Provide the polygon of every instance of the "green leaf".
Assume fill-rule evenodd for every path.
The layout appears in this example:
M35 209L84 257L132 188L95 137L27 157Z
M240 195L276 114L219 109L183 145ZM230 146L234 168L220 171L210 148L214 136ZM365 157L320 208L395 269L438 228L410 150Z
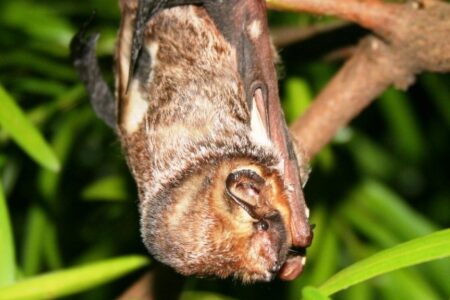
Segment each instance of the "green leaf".
M77 84L66 91L60 95L55 99L50 101L43 105L38 106L32 109L28 112L28 116L31 121L36 124L41 124L54 115L62 111L66 111L73 107L82 99L85 94L85 88L81 84Z
M388 89L376 104L381 110L385 119L391 140L401 158L411 162L416 162L421 159L426 151L426 143L421 130L417 117L414 113L409 102L409 100L405 94L395 89Z
M448 105L448 100L450 97L450 88L447 82L444 81L443 78L438 75L434 74L425 74L420 77L420 83L426 87L426 92L428 95L430 100L433 101L436 108L436 113L440 114L443 118L448 126L450 126L450 105Z
M333 170L336 165L336 158L330 146L330 145L323 147L316 156L313 161L313 169L316 164L322 170L325 172L329 172L333 171Z
M378 283L382 286L382 290L392 295L389 299L397 299L420 300L424 299L431 300L436 300L440 299L439 295L437 294L434 286L429 283L427 278L420 272L418 272L413 268L400 270L386 274L386 280L380 280Z
M58 129L55 133L51 140L51 145L53 150L63 167L74 144L80 130L91 120L92 112L90 108L86 109L81 109L73 110L69 113L65 114L61 121L58 125ZM57 188L61 179L60 174L47 170L40 170L38 177L38 185L42 195L48 203L56 204Z
M57 232L56 233L57 226L49 222L48 223L46 234L44 237L43 250L43 255L49 269L52 270L61 269L63 265L62 258L59 247Z
M7 205L3 192L2 184L0 179L0 287L13 283L15 279L15 259L14 244Z
M21 264L22 270L24 275L29 276L36 274L41 269L44 240L44 236L46 235L46 231L49 225L47 216L41 207L37 205L32 205L28 211L26 220L25 233L23 237L22 257Z
M385 179L389 179L398 174L398 171L400 167L400 163L384 148L370 139L360 132L355 130L348 144L348 150L352 153L354 160L355 158L357 168L366 174Z
M54 97L62 93L66 90L66 86L58 80L58 81L47 78L43 79L38 79L31 77L27 77L23 76L20 81L15 84L14 89L16 93L25 94L30 93L28 94L47 96Z
M308 286L302 289L302 300L330 300L330 298L325 295L318 289L314 287Z
M437 230L437 226L432 223L417 212L411 209L402 198L382 184L376 181L368 180L354 190L353 199L349 204L353 208L357 206L374 215L377 219L376 221L392 233L404 239L410 239L425 235Z
M297 119L308 107L312 100L312 93L308 84L306 81L300 78L291 78L286 82L285 89L286 96L282 103L283 109L285 113L285 116L288 122L289 123Z
M82 191L82 197L88 200L99 200L118 201L122 201L127 199L127 194L125 186L125 182L123 178L118 176L108 176L97 181L91 184Z
M426 235L438 230L437 226L420 214L409 207L403 199L381 183L371 180L367 180L356 188L349 197L350 199L342 211L343 215L362 232L372 240L383 247L390 247L400 242ZM450 267L450 260L448 263L436 262L432 262L423 267L428 278L432 278L442 289L450 293L450 287L445 279L442 275Z
M59 161L50 146L46 142L39 132L27 118L12 98L0 84L0 125L5 131L9 133L16 143L31 157L42 166L54 171L58 171L60 167Z
M70 65L57 63L54 59L49 59L47 55L37 54L27 50L28 51L14 49L14 51L3 53L0 59L0 67L5 68L11 68L15 69L26 70L29 72L38 73L40 78L45 77L48 81L48 77L60 80L76 80L77 78L74 68ZM36 74L34 74L34 78L37 78Z
M0 299L16 300L23 299L50 299L69 295L80 292L105 283L111 281L148 264L149 262L148 258L143 256L132 255L117 258L95 263L88 265L41 275L28 279L0 289Z
M402 241L393 235L393 233L386 228L385 224L381 223L372 216L371 214L357 206L354 208L350 209L350 202L344 207L347 209L342 209L342 216L350 223L360 232L369 238L371 242L374 242L384 248L393 246L397 244Z
M47 5L33 1L15 0L17 1L12 1L5 5L0 13L0 18L5 25L16 30L20 30L29 35L30 38L34 40L42 40L50 44L55 44L68 45L73 35L74 31L67 19L57 13L51 5Z
M223 295L222 295L215 293L199 291L184 291L181 295L180 300L232 300L234 299Z
M344 218L337 218L334 225L343 243L343 247L346 251L346 254L353 258L353 261L361 260L367 257L376 253L377 251L372 243L362 242L357 231L353 230L350 223L342 219Z
M7 197L19 182L20 178L19 178L22 165L18 159L11 156L5 155L0 158L0 167L2 179L4 196Z
M415 239L380 252L349 267L339 272L332 277L320 286L319 290L327 295L331 295L341 290L379 275L395 270L432 260L450 256L450 229L445 229L426 236Z
M319 252L317 254L318 258L314 265L314 267L309 284L314 285L319 284L323 282L333 274L335 273L338 268L339 258L337 254L339 251L337 238L336 232L329 223L324 226L332 227L322 233L324 234L320 242Z
M374 298L370 297L375 294L374 291L373 285L367 282L356 285L349 289L342 292L342 298L340 299L349 299L366 300L370 300Z

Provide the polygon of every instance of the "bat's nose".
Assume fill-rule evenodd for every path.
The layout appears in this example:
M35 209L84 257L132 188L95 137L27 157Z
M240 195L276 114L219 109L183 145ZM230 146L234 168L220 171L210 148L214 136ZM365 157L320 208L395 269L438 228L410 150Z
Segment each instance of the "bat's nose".
M269 271L274 274L277 274L281 268L282 264L279 262L277 262Z

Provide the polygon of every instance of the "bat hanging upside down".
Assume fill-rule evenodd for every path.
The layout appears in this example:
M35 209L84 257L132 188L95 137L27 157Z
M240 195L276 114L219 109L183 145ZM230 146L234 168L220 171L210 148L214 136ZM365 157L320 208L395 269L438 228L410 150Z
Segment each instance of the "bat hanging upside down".
M191 0L165 1L137 0L120 0L122 18L116 53L116 102L102 77L95 54L96 34L84 41L84 28L74 39L71 45L72 58L91 96L91 101L97 114L119 134L129 167L138 186L142 238L150 253L157 259L185 275L234 277L246 282L271 280L278 274L281 279L293 279L301 273L305 260L305 248L310 245L312 237L307 208L303 198L301 182L306 180L302 159L290 137L280 108L272 48L268 36L264 1L258 0Z

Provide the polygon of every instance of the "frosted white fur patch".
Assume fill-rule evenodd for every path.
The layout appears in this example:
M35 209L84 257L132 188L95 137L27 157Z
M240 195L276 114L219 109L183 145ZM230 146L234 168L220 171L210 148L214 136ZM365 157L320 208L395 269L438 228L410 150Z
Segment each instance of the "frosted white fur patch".
M149 52L151 59L151 69L153 70L157 63L157 55L159 47L159 43L155 42L153 42L148 45L147 46L147 51Z
M248 25L247 29L251 39L255 40L259 38L260 37L262 32L261 28L261 24L259 20L254 20Z
M304 266L306 263L306 257L305 256L301 258L301 264Z
M280 159L280 160L276 167L275 167L278 171L281 176L284 176L284 161L285 161L284 159ZM281 157L281 155L278 156Z
M272 142L269 137L267 129L265 127L264 123L260 114L257 107L255 98L253 98L252 103L252 107L250 125L251 126L250 135L251 140L256 144L257 144L272 152L275 152L280 159L278 164L274 167L280 174L282 177L284 174L284 161L282 157L274 147Z
M128 134L131 134L136 131L143 120L147 112L149 104L147 99L142 94L139 89L140 82L137 80L133 80L130 87L127 97L126 111L125 124L125 128ZM149 52L151 59L150 77L149 79L150 83L152 79L153 70L157 63L157 54L159 47L159 43L154 42L146 45L145 51Z
M260 145L267 146L271 145L271 142L268 136L268 134L260 114L257 108L256 102L253 98L251 116L251 123L250 121L251 128L251 137L254 142Z
M131 85L128 93L127 98L125 117L124 126L127 134L131 134L135 132L139 127L139 126L145 118L149 105L148 101L142 95L139 90L139 84L138 80L134 80Z
M189 206L191 205L193 198L193 194L192 196L193 191L184 187L182 196L178 195L177 196L177 200L172 212L168 217L168 222L172 227L176 228L179 224L179 223L183 221L184 215L184 214L188 213Z

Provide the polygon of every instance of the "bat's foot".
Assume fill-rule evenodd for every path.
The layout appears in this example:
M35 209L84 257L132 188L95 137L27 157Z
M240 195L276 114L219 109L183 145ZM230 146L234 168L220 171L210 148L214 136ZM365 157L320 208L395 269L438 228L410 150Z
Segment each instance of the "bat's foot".
M72 39L70 43L70 56L75 65L82 58L87 56L95 47L98 39L100 35L99 33L95 33L88 37L86 37L86 33L88 29L91 25L95 17L96 13L94 10L88 20L84 23L76 35Z

